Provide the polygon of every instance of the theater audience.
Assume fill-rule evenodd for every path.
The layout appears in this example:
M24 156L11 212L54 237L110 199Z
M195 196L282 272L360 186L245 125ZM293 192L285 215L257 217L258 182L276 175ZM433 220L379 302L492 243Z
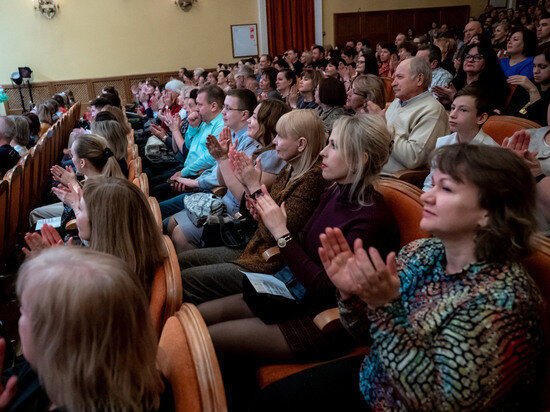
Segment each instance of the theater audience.
M315 109L318 105L315 99L315 91L317 87L322 80L322 75L320 71L311 69L304 69L301 75L301 79L296 93L290 93L288 101L291 107L301 109Z
M127 178L129 173L127 161L128 141L123 128L118 121L113 120L99 121L96 115L96 121L93 122L91 128L92 133L104 137L107 141L121 170L122 174Z
M542 44L550 41L550 13L544 12L538 19L536 33L539 44Z
M401 43L399 47L398 48L398 52L399 60L400 62L411 57L415 56L417 51L417 47L413 42L409 41L404 41L406 42Z
M335 288L324 271L317 250L323 245L319 237L328 227L337 228L342 231L349 245L359 238L367 245L382 249L384 254L398 250L399 232L396 223L384 202L383 198L372 186L383 164L387 161L390 151L391 135L382 119L374 115L358 115L337 120L328 144L321 152L323 164L322 177L333 184L321 198L318 206L303 229L296 233L290 232L286 225L285 207L278 206L264 187L263 195L256 198L254 209L275 239L285 238L286 244L280 250L286 267L273 276L286 282L292 279L300 286L295 291L299 305L293 308L291 313L283 313L277 305L256 305L241 294L234 295L201 304L198 308L206 322L224 374L224 381L234 382L226 384L236 409L234 386L243 384L238 377L243 375L243 369L250 369L250 359L254 361L252 366L263 363L320 360L348 348L349 338L342 331L325 335L314 325L313 318L322 311L336 306ZM236 372L227 361L236 356L239 360ZM245 399L250 398L249 388L243 388Z
M384 77L393 77L396 68L399 61L399 58L397 54L397 48L390 43L382 44L379 52L378 57L380 61L379 72L379 76Z
M300 54L297 48L293 48L288 50L284 53L283 58L285 60L289 67L294 73L297 77L301 75L303 68L303 64L300 60Z
M14 138L16 134L16 127L13 119L7 116L0 116L0 175L3 177L7 171L16 165L20 158L19 154L10 143Z
M444 404L451 409L523 408L536 409L536 374L542 367L543 341L540 306L543 301L539 289L518 260L528 254L530 237L536 228L535 207L535 185L528 168L513 153L494 147L461 144L438 148L434 161L434 188L421 196L425 206L420 228L432 233L435 237L415 241L404 247L395 260L395 254L381 255L374 248L364 249L360 240L355 241L353 252L341 234L328 231L320 255L328 276L338 289L340 316L346 329L361 342L370 343L370 352L363 360L359 357L340 359L294 375L268 386L252 406L251 410L319 409L358 410L396 409L433 410Z
M395 93L395 99L388 108L385 114L388 125L394 127L394 146L389 160L383 168L383 172L393 173L403 169L413 169L426 167L429 155L435 146L436 138L449 134L448 117L443 107L428 91L431 82L432 72L431 68L423 57L415 57L401 62L397 67L392 85ZM368 104L369 112L381 112L380 108L373 104Z
M503 22L496 25L493 32L493 36L491 42L496 52L498 57L500 57L506 51L507 47L508 39L508 35L510 30L510 26L507 22Z
M327 182L322 178L319 154L325 143L324 125L313 110L296 110L282 116L277 123L277 136L274 140L278 157L289 164L280 172L270 190L270 195L278 205L284 202L287 215L287 226L291 232L297 233L304 225L310 215L317 206L320 196L327 187ZM262 257L262 253L277 243L263 222L259 222L257 230L243 252L225 247L199 249L178 254L182 272L182 278L184 286L184 300L197 304L206 301L242 292L242 269L264 273L275 273L282 268L281 262L266 262ZM252 199L262 194L260 182L261 174L257 173L254 183L246 186L246 191ZM236 158L234 162L234 172L244 184L243 175L238 171L243 169Z
M29 143L26 148L29 148L33 146L39 141L40 122L38 117L35 113L29 112L22 115L27 119L29 126L29 132L30 136Z
M283 69L278 72L276 79L276 88L277 92L281 95L281 97L284 101L288 103L287 99L291 91L291 88L296 86L296 80L297 82L296 76L292 70L288 69Z
M319 45L314 45L311 50L311 56L312 60L311 64L314 69L319 69L324 70L328 61L325 57L325 48ZM304 67L308 67L306 63L304 63Z
M446 70L454 76L456 73L456 69L454 65L453 57L456 52L457 48L457 44L455 40L451 38L438 38L434 41L434 45L440 48L442 55L441 67Z
M262 71L259 83L259 87L261 91L259 96L259 100L262 101L269 99L274 99L283 100L280 93L276 90L277 88L277 83L278 71L272 67L268 67Z
M41 253L24 263L18 273L16 289L21 308L19 331L23 356L13 368L4 373L4 377L12 376L3 395L4 404L10 410L32 411L49 410L126 410L131 411L145 410L166 411L174 409L172 392L157 369L156 362L157 342L150 318L147 299L141 286L132 270L116 257L83 248L56 248ZM3 360L5 344L0 342L0 356Z

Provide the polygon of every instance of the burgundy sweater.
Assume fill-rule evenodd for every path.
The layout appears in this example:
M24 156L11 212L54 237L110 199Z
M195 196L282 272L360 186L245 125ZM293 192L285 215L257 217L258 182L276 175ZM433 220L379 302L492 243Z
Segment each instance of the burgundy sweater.
M372 246L376 248L384 259L390 251L399 251L400 240L398 226L391 212L386 205L382 195L373 189L371 199L367 206L361 206L356 202L349 202L349 185L337 185L328 189L326 193L322 195L318 206L307 223L298 235L294 234L294 238L281 251L284 260L298 281L305 287L306 291L304 302L310 311L315 314L327 309L336 306L335 288L325 272L319 257L318 249L321 245L319 237L327 227L337 227L341 229L351 248L356 238L361 238L365 248Z

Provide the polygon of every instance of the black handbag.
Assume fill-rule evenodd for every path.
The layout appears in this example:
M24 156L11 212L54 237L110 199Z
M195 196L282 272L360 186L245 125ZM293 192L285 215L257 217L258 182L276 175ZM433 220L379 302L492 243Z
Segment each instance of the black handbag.
M209 216L203 227L203 232L201 238L201 247L212 247L225 246L237 249L243 249L252 238L257 228L257 222L251 218L241 217L237 219L230 219L227 215Z

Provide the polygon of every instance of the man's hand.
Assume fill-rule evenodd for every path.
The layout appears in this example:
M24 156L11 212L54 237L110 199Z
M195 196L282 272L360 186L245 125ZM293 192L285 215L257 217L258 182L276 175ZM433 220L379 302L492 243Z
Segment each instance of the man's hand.
M188 117L188 121L190 126L195 128L200 126L199 125L201 124L202 120L200 114L196 111L194 111L190 113Z

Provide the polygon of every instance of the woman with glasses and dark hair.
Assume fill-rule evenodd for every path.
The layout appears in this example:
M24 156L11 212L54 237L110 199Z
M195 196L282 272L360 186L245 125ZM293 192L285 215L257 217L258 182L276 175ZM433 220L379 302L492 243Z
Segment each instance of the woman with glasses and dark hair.
M479 42L481 43L471 44L465 48L460 68L458 70L457 74L447 87L437 86L432 89L441 103L448 106L452 101L458 91L467 85L476 85L484 88L487 94L491 105L493 109L503 110L509 93L509 87L504 74L500 66L495 52L491 45L485 42Z

